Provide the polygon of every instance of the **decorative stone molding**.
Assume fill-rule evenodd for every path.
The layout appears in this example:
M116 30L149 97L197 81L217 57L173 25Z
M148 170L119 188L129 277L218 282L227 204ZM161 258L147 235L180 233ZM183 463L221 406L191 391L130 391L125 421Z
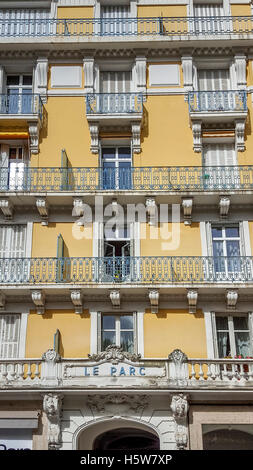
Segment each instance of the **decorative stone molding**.
M189 91L192 91L193 87L193 60L192 56L188 55L186 55L181 57L183 73L184 87L186 92L185 96L185 100L187 100L187 95Z
M40 314L44 314L45 310L45 293L41 290L35 290L31 292L31 294L32 300L36 307L37 313Z
M44 395L43 400L43 409L47 416L48 422L48 450L58 450L61 445L61 421L62 405L63 395L55 393L49 393Z
M195 289L190 289L189 291L188 289L187 296L189 308L189 313L196 313L196 309L198 297L198 291Z
M195 120L197 121L192 121L193 143L193 148L195 152L199 152L198 153L202 151L202 125L201 121L199 121Z
M6 298L5 294L1 293L0 294L0 310L4 310L5 308L6 302Z
M149 291L149 298L151 306L151 313L158 313L159 305L159 291L157 289L153 289Z
M42 57L37 59L37 62L35 72L35 93L41 94L40 95L41 99L43 103L47 103L47 94L48 74L48 58Z
M120 290L116 289L110 291L109 295L113 308L119 308L120 306Z
M184 450L187 448L188 440L188 435L187 416L189 405L188 399L189 399L188 395L183 393L177 394L172 394L171 404L170 407L172 411L176 424L176 431L175 433L177 449L180 450Z
M82 198L74 198L73 201L73 207L72 214L74 217L78 217L76 224L80 226L84 225L84 217L83 219L84 213L84 202Z
M227 290L226 293L226 299L227 309L230 310L235 310L238 299L238 291L236 290Z
M168 359L175 363L180 364L188 361L188 358L186 354L179 349L175 349L168 355Z
M150 225L154 225L156 224L158 219L157 214L157 209L156 202L155 198L146 198L146 199L145 203L148 217L148 224Z
M141 151L141 123L139 122L133 122L131 123L132 135L132 144L133 152L136 153L140 153Z
M229 211L230 205L231 202L229 197L225 196L221 196L219 200L219 205L220 217L224 218L227 217Z
M80 289L74 289L70 291L70 294L71 300L75 308L75 313L78 314L82 314L83 312L83 297L82 293Z
M235 121L235 125L236 143L236 147L238 151L244 151L245 149L245 119L236 119Z
M184 216L184 224L187 225L191 225L192 219L191 221L192 216L193 200L193 198L184 198L186 199L182 199L182 205Z
M111 345L106 348L106 350L101 352L97 354L93 354L93 355L88 354L88 359L89 357L90 361L99 362L103 361L104 362L110 362L114 365L116 365L121 362L125 360L127 360L131 362L137 362L141 360L141 355L139 354L132 354L123 350L121 347L115 345Z
M9 220L13 218L13 215L14 209L13 205L11 201L7 199L0 199L0 208L6 219L7 220Z
M91 138L91 145L90 149L93 154L97 154L99 151L99 123L97 122L89 122L89 127Z
M30 139L30 150L32 154L38 154L39 150L39 123L37 122L28 122L29 133Z
M41 225L46 226L48 225L49 210L49 206L47 201L46 198L37 198L36 201L36 206L39 213L41 217Z
M94 57L88 56L83 59L84 79L84 88L86 93L93 93L94 91Z
M142 55L138 56L137 54L136 61L136 75L137 81L136 86L137 84L137 90L135 91L139 92L146 93L146 72L147 60L145 56Z
M237 88L240 89L245 89L247 85L246 74L246 64L247 62L246 55L242 54L238 54L240 55L236 55L234 59L235 60L235 64L237 80Z
M3 66L1 64L0 67L0 94L3 94L5 85L5 70Z
M149 400L147 395L137 395L131 396L133 395L119 394L110 394L106 395L88 395L87 404L93 412L100 412L104 413L105 411L106 405L110 404L117 405L128 405L129 409L132 410L136 413L140 413L149 405Z
M42 360L47 362L50 363L55 363L59 361L60 361L60 355L53 349L48 349L42 356Z

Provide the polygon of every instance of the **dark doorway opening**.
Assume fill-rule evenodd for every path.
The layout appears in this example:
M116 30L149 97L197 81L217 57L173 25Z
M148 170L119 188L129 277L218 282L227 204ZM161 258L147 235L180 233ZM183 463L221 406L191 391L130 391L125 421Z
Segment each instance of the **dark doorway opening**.
M94 442L93 447L94 450L127 450L138 451L155 450L159 450L160 448L159 438L153 434L139 429L129 428L121 428L108 431L98 436Z
M218 430L211 431L203 435L203 450L253 450L253 435L239 430L233 429L232 430L228 429L222 429Z

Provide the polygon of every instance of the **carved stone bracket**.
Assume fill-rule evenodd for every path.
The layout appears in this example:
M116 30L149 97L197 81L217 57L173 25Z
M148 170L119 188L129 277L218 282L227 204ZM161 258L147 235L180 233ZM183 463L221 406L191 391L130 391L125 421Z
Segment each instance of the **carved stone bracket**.
M49 209L49 205L46 199L47 198L37 198L36 201L36 206L39 213L41 217L41 225L47 226L48 225Z
M91 145L90 149L93 154L97 154L99 151L99 123L97 122L89 122L89 126L91 138Z
M226 291L226 299L227 309L230 310L235 310L238 299L238 292L237 290L233 290L231 289Z
M120 306L120 290L116 289L110 291L109 295L113 308L119 308Z
M0 199L0 208L5 217L6 220L11 220L13 217L14 208L13 205L10 200L6 199Z
M175 436L177 448L179 450L184 450L187 448L188 440L188 436L187 415L189 407L189 401L188 403L189 395L182 393L178 394L172 394L171 405L170 405L172 413L176 423L176 427Z
M94 91L94 57L90 56L83 58L84 79L84 85L86 93L93 93Z
M189 289L187 293L187 296L189 308L189 313L196 313L197 302L198 298L198 291L195 289Z
M237 79L237 85L238 89L245 89L247 85L246 74L246 65L247 61L246 59L246 55L242 54L240 54L235 56L235 63Z
M92 411L99 412L105 412L106 405L110 404L117 405L128 405L129 409L135 413L139 413L143 411L147 407L149 403L148 396L146 395L135 395L133 396L125 394L110 394L106 395L88 395L87 404L91 409Z
M158 217L157 216L157 209L156 202L155 198L146 198L146 199L145 203L148 217L148 224L151 225L155 225L157 221Z
M158 313L159 305L159 293L158 289L151 289L149 292L149 298L151 306L151 313Z
M180 349L176 349L169 354L168 358L170 362L169 363L169 374L170 380L175 386L179 387L183 387L187 386L189 373L188 370L188 359L185 353L183 353Z
M193 198L185 198L183 199L182 200L182 205L184 217L184 224L187 225L191 225L192 221L192 216L193 202Z
M145 56L144 56L141 55L136 57L136 68L137 88L137 92L146 93L146 70L147 60Z
M138 354L132 354L125 351L120 347L115 345L111 345L106 348L106 350L101 352L97 354L93 354L93 355L88 354L89 359L92 361L97 362L106 361L111 362L111 363L116 365L126 359L131 362L136 362L140 361L142 355Z
M29 133L30 139L30 148L31 154L37 154L39 150L39 132L40 126L38 122L28 122Z
M131 123L132 135L132 144L133 152L136 153L140 153L141 151L141 123L139 122L133 122Z
M61 444L61 419L62 405L63 395L55 393L49 393L44 395L43 400L43 409L47 416L48 422L48 450L56 450L60 448Z
M230 205L231 202L229 197L225 196L221 196L219 200L219 205L220 217L223 218L227 217L229 211Z
M41 57L37 59L37 62L35 72L35 93L41 94L40 95L40 97L43 103L47 103L47 93L48 71L48 58L46 57Z
M195 152L199 152L198 153L202 151L202 125L201 121L197 121L197 120L192 122L193 141L193 148Z
M70 291L70 294L71 300L75 308L75 313L78 314L82 314L83 312L83 297L82 293L80 289L74 289Z
M235 125L236 143L236 147L238 151L244 151L245 149L245 119L236 119L235 121Z
M31 294L32 300L36 307L37 313L40 314L44 314L45 310L45 293L41 290L35 290L31 292Z
M193 60L192 56L188 55L185 55L181 57L182 63L183 73L184 87L186 92L185 95L185 100L187 100L188 96L188 92L192 90L193 86Z
M168 355L168 359L174 362L175 363L182 363L188 361L188 358L186 354L179 349L175 349Z

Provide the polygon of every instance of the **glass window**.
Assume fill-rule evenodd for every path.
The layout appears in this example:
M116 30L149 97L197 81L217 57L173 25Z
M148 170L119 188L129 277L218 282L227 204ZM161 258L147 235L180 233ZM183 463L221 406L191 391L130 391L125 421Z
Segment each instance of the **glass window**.
M218 357L233 357L242 356L242 359L252 355L252 348L250 339L249 320L248 316L220 316L216 315L216 335L217 341Z
M103 147L102 150L103 185L103 189L131 189L132 172L131 170L132 164L131 147Z
M134 314L126 315L112 315L102 314L101 337L101 351L105 350L109 345L116 345L122 347L124 351L128 352L133 353L135 349L134 344Z
M224 227L212 227L212 241L214 261L214 266L216 274L218 273L222 273L228 276L231 273L239 273L241 270L241 262L240 255L241 257L239 227L238 225L233 227Z

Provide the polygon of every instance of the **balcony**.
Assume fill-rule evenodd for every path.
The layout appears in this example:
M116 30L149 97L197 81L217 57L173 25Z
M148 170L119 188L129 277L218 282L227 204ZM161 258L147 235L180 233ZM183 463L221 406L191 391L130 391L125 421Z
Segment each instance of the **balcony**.
M97 93L95 94L87 94L86 99L86 109L87 119L89 124L91 137L91 150L94 154L99 152L99 132L101 129L106 130L110 129L110 126L120 126L125 130L132 131L132 147L134 152L139 153L140 151L140 143L141 123L143 112L143 97L141 93Z
M213 17L171 17L127 18L85 19L36 19L28 20L16 19L0 20L0 39L19 38L48 38L49 41L51 37L60 38L87 38L88 41L93 37L103 37L106 39L113 37L121 38L134 36L136 38L146 36L171 38L176 37L188 39L189 37L198 38L223 38L237 37L242 38L252 37L253 27L253 16L230 16L222 17L217 16Z
M101 389L112 386L116 389L139 387L147 389L165 390L179 388L197 392L206 391L217 400L217 390L252 390L253 380L253 360L248 358L242 359L188 359L186 355L179 350L175 350L165 359L142 358L138 355L126 353L119 347L111 345L104 352L92 355L87 358L69 359L61 358L52 350L47 351L41 359L0 359L0 389L16 391L29 390L39 391L50 387L74 390L80 389L89 390L93 387ZM122 367L125 371L122 377Z
M81 284L86 285L112 284L121 285L127 284L139 286L159 285L163 286L198 285L213 285L236 284L240 285L253 283L253 257L247 256L226 257L196 256L149 256L139 257L121 256L123 257L49 258L0 258L0 286L17 285L31 286L44 284L65 285Z
M71 193L82 192L89 193L97 191L103 193L118 191L144 192L201 192L237 192L253 190L253 166L185 167L150 167L114 168L88 167L61 168L57 167L31 168L19 165L12 167L0 167L0 193L6 193L17 192L34 194L43 192L52 193L60 193L64 192Z
M23 127L24 129L28 129L30 140L30 148L32 153L38 153L39 132L43 122L43 104L39 94L20 94L14 93L10 94L0 94L0 121L2 129L5 127L9 132L11 126Z

